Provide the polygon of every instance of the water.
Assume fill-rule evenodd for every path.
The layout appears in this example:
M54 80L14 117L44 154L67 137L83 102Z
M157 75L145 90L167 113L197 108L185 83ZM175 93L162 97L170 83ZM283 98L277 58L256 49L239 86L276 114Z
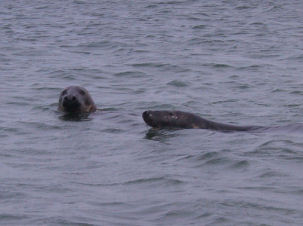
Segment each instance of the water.
M63 1L32 1L2 0L0 4L0 148L0 225L303 225L303 175L303 158L302 127L295 123L302 122L303 106L302 78L303 64L303 3L299 1L199 1L191 0L169 1L92 1L71 0ZM151 130L142 122L141 113L147 110L163 109L191 111L211 120L239 125L257 125L274 126L295 124L278 131L224 133L205 130ZM68 85L81 85L88 89L98 107L103 110L89 116L88 120L78 121L63 120L56 107L60 91Z

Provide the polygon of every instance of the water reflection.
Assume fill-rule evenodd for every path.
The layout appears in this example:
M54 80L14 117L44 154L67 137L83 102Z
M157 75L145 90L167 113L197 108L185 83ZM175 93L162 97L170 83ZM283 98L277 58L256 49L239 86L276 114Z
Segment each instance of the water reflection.
M60 119L66 121L89 121L93 119L91 118L89 118L89 114L62 114L64 115L60 115L59 118Z
M145 135L145 139L152 140L160 141L164 141L170 138L178 136L178 133L173 133L179 129L158 129L152 128L148 130Z

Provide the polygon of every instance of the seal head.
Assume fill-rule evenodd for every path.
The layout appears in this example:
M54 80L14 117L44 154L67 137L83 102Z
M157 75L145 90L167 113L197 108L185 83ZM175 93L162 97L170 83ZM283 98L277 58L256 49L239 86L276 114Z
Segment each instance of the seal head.
M96 111L96 107L93 100L88 92L85 88L78 86L69 86L62 91L59 98L59 105L58 109L63 112L70 114L77 114L90 113Z

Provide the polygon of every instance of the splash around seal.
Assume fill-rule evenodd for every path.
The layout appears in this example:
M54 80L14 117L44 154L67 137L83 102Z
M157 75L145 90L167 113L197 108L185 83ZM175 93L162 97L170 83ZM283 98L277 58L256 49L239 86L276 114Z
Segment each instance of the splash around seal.
M258 126L238 126L220 123L208 120L201 117L192 113L179 111L146 111L142 113L142 117L146 124L154 128L168 128L191 129L195 129L193 128L202 129L208 129L222 131L249 131L258 129L263 128Z
M97 108L92 98L89 93L85 88L78 86L70 86L66 88L60 93L59 101L58 110L68 114L87 114L93 112L95 112Z

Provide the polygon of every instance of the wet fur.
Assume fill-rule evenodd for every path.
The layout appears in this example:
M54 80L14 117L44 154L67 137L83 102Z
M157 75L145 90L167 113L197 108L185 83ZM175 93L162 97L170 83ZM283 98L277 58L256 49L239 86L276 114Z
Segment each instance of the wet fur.
M63 112L71 114L82 114L94 112L96 111L96 107L92 98L86 89L82 87L78 86L70 86L66 88L60 93L58 109Z
M236 126L227 124L219 123L213 121L207 120L199 116L192 113L185 112L179 111L145 111L142 115L144 121L150 126L154 128L178 128L189 129L194 128L203 129L207 129L223 131L249 131L259 129L263 127L255 126Z

